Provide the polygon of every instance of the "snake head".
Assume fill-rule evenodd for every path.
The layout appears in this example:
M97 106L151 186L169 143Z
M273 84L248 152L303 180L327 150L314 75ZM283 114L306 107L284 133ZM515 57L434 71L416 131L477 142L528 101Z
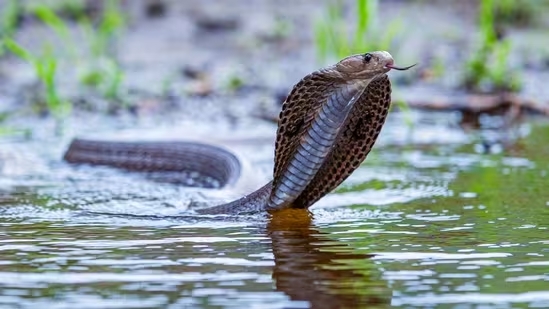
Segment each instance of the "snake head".
M334 69L335 73L345 80L350 81L366 81L368 82L380 75L386 73L392 69L403 70L411 68L412 66L402 68L394 66L394 60L390 53L383 51L375 51L363 54L353 55L343 59L332 67Z

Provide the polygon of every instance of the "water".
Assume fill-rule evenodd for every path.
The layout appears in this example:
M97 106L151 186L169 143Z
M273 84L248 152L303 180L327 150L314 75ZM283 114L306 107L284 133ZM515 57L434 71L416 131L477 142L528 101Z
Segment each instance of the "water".
M138 176L105 168L69 167L57 159L64 143L49 146L54 149L43 162L19 157L20 169L4 166L5 175L0 180L0 308L406 308L549 308L549 192L549 126L545 124L524 124L510 130L488 129L466 133L452 126L452 116L416 114L416 126L411 129L404 127L399 114L392 114L378 146L364 165L340 188L308 212L290 211L270 219L263 217L130 217L124 214L176 215L188 205L186 199L200 198L200 193L176 186L150 182ZM251 161L266 172L271 168L269 148L254 153ZM45 152L40 142L3 142L3 149L29 149Z

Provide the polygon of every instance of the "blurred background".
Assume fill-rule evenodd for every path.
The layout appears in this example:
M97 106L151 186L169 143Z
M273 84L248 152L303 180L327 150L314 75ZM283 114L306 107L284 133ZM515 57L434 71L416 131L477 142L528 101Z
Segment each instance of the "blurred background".
M548 95L543 85L549 65L546 10L549 1L395 1L253 1L211 2L206 5L199 1L91 1L79 0L17 1L1 0L0 5L2 43L0 49L0 112L3 132L9 128L26 130L25 126L12 127L6 121L14 117L53 117L58 121L87 112L106 115L121 114L145 115L183 109L192 118L219 113L232 117L255 115L276 117L278 107L293 84L308 72L333 63L348 55L376 50L388 50L400 65L419 63L418 67L405 74L394 74L395 100L401 109L412 107L458 111L468 113L500 111L514 106L521 110L547 115ZM219 96L224 96L223 103L238 97L236 104L209 104Z

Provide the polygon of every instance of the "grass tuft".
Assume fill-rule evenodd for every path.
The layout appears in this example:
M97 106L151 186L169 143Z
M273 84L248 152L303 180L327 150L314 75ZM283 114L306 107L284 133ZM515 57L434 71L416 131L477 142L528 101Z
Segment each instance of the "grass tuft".
M386 30L382 30L378 25L377 16L379 16L379 0L355 0L354 14L355 23L350 26L349 18L345 14L345 1L339 0L335 0L328 5L326 15L321 19L316 21L314 28L315 45L319 60L323 62L342 58L352 54L362 53L370 51L381 50L389 50L401 28L400 22L393 22L383 27Z
M521 82L516 72L512 71L509 65L509 58L511 47L511 41L497 32L494 15L497 3L493 0L481 0L479 22L481 37L476 50L472 53L466 65L464 83L466 88L473 91L489 92L512 91L518 91L521 87Z
M42 53L35 55L33 54L27 49L10 38L4 38L4 46L14 55L32 65L35 74L41 83L44 99L49 112L56 120L57 128L58 133L62 130L62 123L65 118L70 112L72 107L70 103L59 96L56 80L58 61L56 57L54 56L50 47L46 45L43 49Z
M38 4L33 7L33 11L40 20L51 29L64 41L70 52L71 60L76 63L77 74L81 85L97 90L106 100L121 102L121 87L124 79L124 75L121 67L115 56L116 52L113 47L115 39L117 38L126 22L125 16L120 8L120 0L108 0L102 13L97 20L93 20L89 17L83 14L79 16L78 24L82 28L85 38L85 62L81 61L82 57L76 52L76 45L66 22L52 9L45 5ZM74 8L80 10L79 5Z
M104 97L110 100L119 100L121 97L120 93L124 75L121 67L116 58L116 50L113 50L114 42L119 35L126 22L126 18L119 6L119 1L115 0L109 0L96 25L90 18L84 18L80 19L80 25L83 27L86 38L89 43L89 49L92 59L88 59L88 64L80 74L80 80L83 85L92 87L100 91Z
M6 51L4 40L6 38L11 38L15 32L17 28L19 21L19 17L22 11L22 8L18 0L10 0L5 6L4 10L0 16L0 56L2 56Z

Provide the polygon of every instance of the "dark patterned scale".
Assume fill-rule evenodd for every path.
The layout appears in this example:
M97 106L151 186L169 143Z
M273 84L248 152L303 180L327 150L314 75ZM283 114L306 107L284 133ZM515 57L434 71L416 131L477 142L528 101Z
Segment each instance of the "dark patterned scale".
M314 117L325 101L327 96L333 89L336 81L329 79L319 71L308 75L295 85L283 104L279 117L279 124L276 137L275 150L275 162L273 183L276 187L282 173L286 170L289 158L296 150L299 144L299 138L308 128Z
M346 179L364 160L372 147L379 133L387 115L390 104L391 85L387 75L383 74L371 82L366 89L353 105L335 141L320 167L310 182L292 203L291 207L300 208L307 208ZM344 82L325 77L321 71L307 76L295 86L283 105L280 117L276 143L273 189L270 200L269 208L280 208L274 202L278 186L284 186L284 174L288 169L290 162L296 155L303 135L310 129L315 117L319 117L321 108L326 104L327 94L333 93L336 84Z
M382 128L389 110L391 99L391 85L387 75L383 75L371 82L366 90L355 104L346 122L339 138L316 175L300 196L294 201L292 206L296 208L306 208L313 204L340 184L364 161L372 148Z

